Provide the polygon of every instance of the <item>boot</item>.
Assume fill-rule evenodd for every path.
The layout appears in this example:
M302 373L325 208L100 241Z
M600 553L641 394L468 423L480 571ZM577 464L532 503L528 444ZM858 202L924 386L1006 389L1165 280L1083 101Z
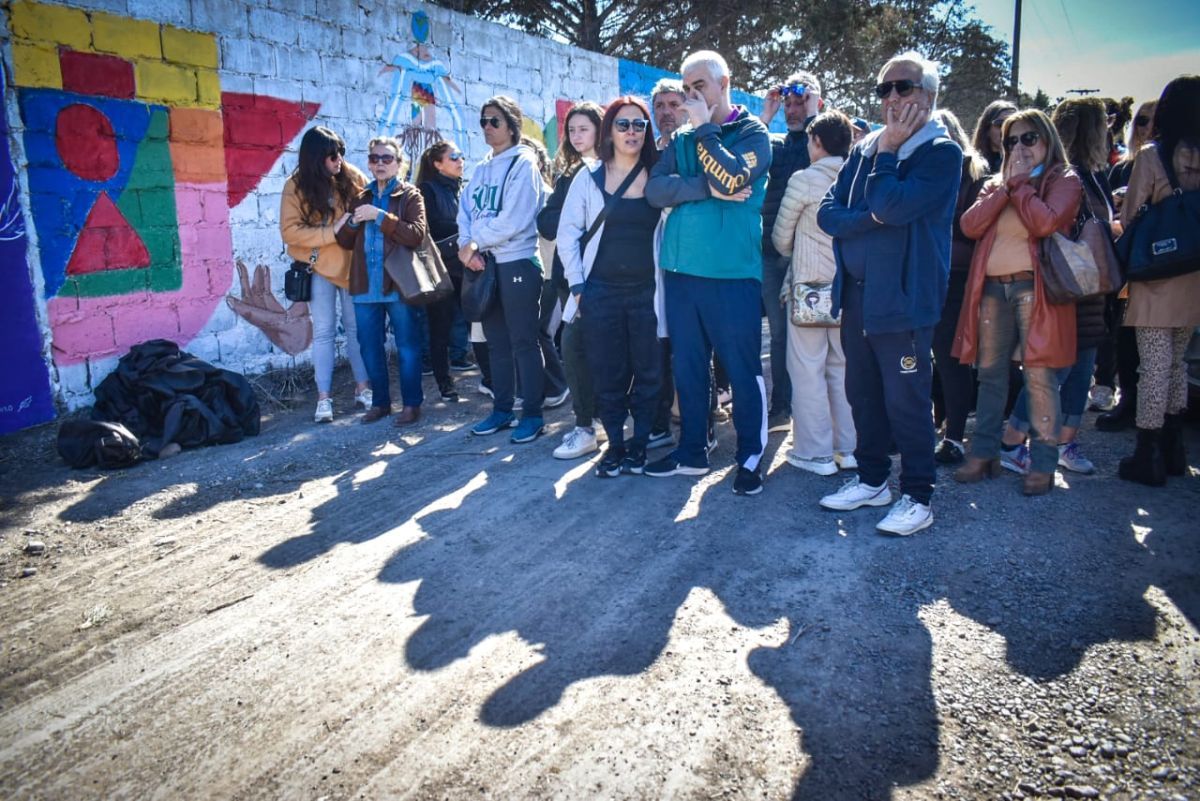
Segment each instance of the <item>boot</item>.
M1136 402L1133 393L1125 394L1123 390L1121 399L1113 410L1098 415L1095 425L1097 430L1110 433L1122 431L1134 426L1136 413Z
M1121 479L1141 483L1148 486L1162 486L1166 484L1165 463L1161 445L1161 429L1139 429L1137 433L1137 439L1134 455L1120 459L1118 474Z
M1054 473L1035 472L1031 470L1022 478L1022 491L1025 496L1034 496L1048 494L1054 486Z
M972 455L968 457L965 464L954 472L953 477L957 483L976 483L986 479L995 478L1002 474L1002 468L998 457L985 458Z
M1166 414L1161 436L1161 445L1164 458L1165 474L1172 476L1182 476L1187 474L1188 470L1187 457L1183 440L1182 414Z

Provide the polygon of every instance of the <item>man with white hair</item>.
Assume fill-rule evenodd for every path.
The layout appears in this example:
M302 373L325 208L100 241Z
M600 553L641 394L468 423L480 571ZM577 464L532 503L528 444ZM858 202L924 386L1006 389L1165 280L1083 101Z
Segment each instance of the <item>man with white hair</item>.
M842 511L891 504L889 451L893 442L901 454L900 498L876 528L883 533L906 537L934 522L930 505L935 479L935 435L930 407L932 334L947 292L953 214L961 172L962 152L931 113L935 108L939 82L936 65L915 52L906 52L890 60L879 73L876 94L881 99L884 127L864 137L853 149L818 212L818 225L833 238L837 271L833 288L834 312L842 314L841 336L846 359L846 389L857 433L858 476L819 502L823 508Z
M766 398L759 353L761 348L762 206L771 158L770 140L765 126L745 109L731 104L729 69L724 59L713 51L701 51L686 57L681 68L689 124L676 131L646 183L645 197L652 206L672 209L664 225L659 261L663 271L663 295L681 418L679 446L668 456L644 468L650 476L703 475L709 471L707 440L709 397L709 367L714 350L726 368L733 392L733 420L737 436L737 472L732 490L739 495L755 495L762 491L761 459L766 445Z

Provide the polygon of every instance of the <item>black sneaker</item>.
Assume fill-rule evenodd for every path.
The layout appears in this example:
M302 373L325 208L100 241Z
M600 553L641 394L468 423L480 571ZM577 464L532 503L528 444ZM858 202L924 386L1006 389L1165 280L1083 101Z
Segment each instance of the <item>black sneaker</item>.
M456 391L453 383L448 381L439 386L439 391L442 402L458 402L460 398L459 393Z
M430 376L434 375L434 372L431 363L428 359L422 359L422 376Z
M768 432L774 432L787 431L791 425L791 414L790 409L776 409L768 413Z
M935 459L938 463L948 465L956 465L965 462L965 450L963 445L956 441L944 438L935 451Z
M762 490L762 480L761 475L758 470L753 470L743 467L739 467L734 481L733 492L738 495L746 496L759 494Z
M646 465L643 471L644 475L655 477L663 477L675 475L686 475L699 476L706 475L709 471L710 467L695 467L681 464L672 456L668 456L655 462Z
M464 357L457 359L452 359L449 364L451 370L457 372L467 372L475 369L476 365Z
M621 472L622 463L625 457L623 450L619 452L609 447L595 470L595 476L603 478L617 477Z
M674 441L671 433L668 429L667 431L651 431L647 444L647 449L654 449L674 445Z
M646 453L642 451L627 454L621 461L620 466L620 472L623 474L642 475L646 466Z

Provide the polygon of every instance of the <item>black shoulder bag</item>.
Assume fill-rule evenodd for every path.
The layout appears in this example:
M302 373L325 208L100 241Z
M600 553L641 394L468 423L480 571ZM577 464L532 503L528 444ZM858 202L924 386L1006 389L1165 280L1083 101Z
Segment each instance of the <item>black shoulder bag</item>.
M284 288L286 298L293 302L310 302L312 297L312 276L319 252L319 248L313 248L308 262L294 260L285 276Z
M464 318L469 322L481 322L492 309L498 298L497 270L495 258L489 253L483 253L484 269L477 271L464 266L460 301ZM503 197L508 178L518 158L514 156L510 161L501 184L497 204L497 217L503 207Z
M1160 159L1173 192L1155 204L1143 204L1116 244L1117 253L1124 265L1127 281L1148 281L1178 276L1200 270L1200 190L1185 191L1181 188L1170 159L1157 144L1154 149ZM1144 158L1147 154L1143 152L1138 158Z

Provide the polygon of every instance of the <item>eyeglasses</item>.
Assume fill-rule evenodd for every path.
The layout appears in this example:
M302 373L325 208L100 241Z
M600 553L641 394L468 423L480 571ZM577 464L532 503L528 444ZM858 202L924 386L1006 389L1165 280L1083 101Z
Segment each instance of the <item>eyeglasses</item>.
M892 92L893 88L900 97L908 97L917 87L917 83L908 79L900 79L902 80L880 82L875 88L875 94L881 99L886 99Z
M996 118L991 121L990 125L995 128L1002 128L1005 121L1010 115L1004 115Z
M481 116L479 122L480 127L485 128L489 125L496 129L500 129L502 122L502 118L498 116Z
M1142 127L1148 125L1152 120L1148 117L1143 115L1139 115L1134 118L1134 123L1136 127Z
M646 131L649 125L649 120L643 118L639 119L620 118L613 121L614 127L618 131L623 133L629 131L631 127L634 132L642 133Z
M462 152L457 151L450 153L445 156L454 162L460 161L464 158L464 154Z
M800 84L793 84L795 85L781 86L779 89L779 93L782 98L791 95L798 97L803 97L811 90L806 85Z
M1007 152L1012 150L1016 145L1019 142L1027 147L1032 147L1038 143L1041 139L1041 135L1035 131L1026 131L1018 136L1014 135L1006 137L1003 142L1004 150Z
M391 165L396 159L396 157L390 154L368 154L368 162L371 164L378 164Z
M326 158L332 160L342 160L345 154L345 150L344 146L339 146L336 150L327 154Z

